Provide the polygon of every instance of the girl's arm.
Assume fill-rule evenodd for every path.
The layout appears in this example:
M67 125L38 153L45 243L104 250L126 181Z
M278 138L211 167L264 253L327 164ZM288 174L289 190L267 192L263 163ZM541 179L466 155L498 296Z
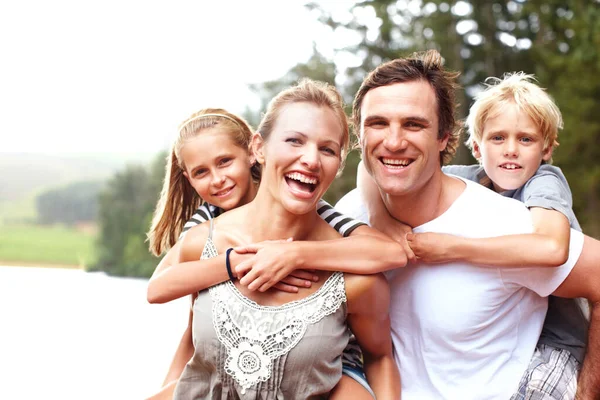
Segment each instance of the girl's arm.
M425 262L434 263L462 261L466 261L474 264L505 267L556 267L565 263L568 257L570 234L570 225L567 217L560 212L537 207L532 207L531 211L534 228L534 233L530 234L510 235L488 238L480 238L474 239L438 233L422 233L408 234L407 239L417 258Z
M228 280L229 278L225 265L225 253L211 259L199 260L208 236L208 226L202 224L190 230L185 237L174 246L160 263L148 284L147 296L149 303L164 303L199 291ZM242 258L232 252L231 256Z
M393 356L393 351L389 313L390 293L389 286L385 277L381 274L368 276L346 275L346 291L348 298L348 310L347 321L351 330L354 334L363 352L365 373L368 381L378 400L383 399L399 399L401 389L399 372Z
M240 280L241 284L252 290L266 291L295 270L316 270L339 271L357 274L371 274L405 266L407 262L407 257L401 245L383 234L367 226L360 226L353 231L350 237L337 239L318 241L299 241L280 243L262 243L236 248L236 252L245 253L253 253L249 259L236 266L236 273L244 276Z

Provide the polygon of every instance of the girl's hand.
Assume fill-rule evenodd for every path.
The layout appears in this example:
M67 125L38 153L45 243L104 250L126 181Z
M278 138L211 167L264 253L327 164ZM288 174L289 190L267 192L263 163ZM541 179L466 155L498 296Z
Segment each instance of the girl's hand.
M457 236L446 234L427 232L429 233L410 233L405 236L408 243L418 260L429 263L438 263L454 261L454 253L452 249L459 239Z
M233 249L241 254L255 253L253 257L239 264L235 267L235 271L238 276L244 276L240 279L240 283L252 290L266 291L271 287L275 287L280 290L293 293L297 292L299 287L310 287L313 282L318 280L318 277L309 271L301 270L296 270L296 261L294 256L292 239L282 241L267 241Z

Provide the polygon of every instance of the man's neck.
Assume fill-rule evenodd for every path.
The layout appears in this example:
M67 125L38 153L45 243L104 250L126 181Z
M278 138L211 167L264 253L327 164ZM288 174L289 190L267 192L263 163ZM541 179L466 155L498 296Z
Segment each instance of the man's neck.
M439 174L434 174L434 176L419 189L404 196L392 196L382 192L382 198L388 210L393 217L402 222L414 228L433 220L447 211L450 207L462 193L466 187L465 183L458 179L450 177L444 174L440 170Z

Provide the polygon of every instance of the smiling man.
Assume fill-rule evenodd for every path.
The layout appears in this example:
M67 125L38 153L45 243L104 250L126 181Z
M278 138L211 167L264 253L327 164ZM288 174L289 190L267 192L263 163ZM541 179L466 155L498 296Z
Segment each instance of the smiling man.
M386 273L393 293L390 312L395 357L401 371L403 399L508 399L515 393L535 350L547 309L547 295L552 294L565 297L587 297L600 302L600 274L597 269L589 270L574 266L581 252L583 235L572 230L569 261L558 268L515 268L483 266L464 263L429 264L419 263ZM376 183L388 212L395 218L414 228L414 232L439 232L475 238L527 233L532 233L532 220L528 209L520 202L499 195L478 184L444 174L440 167L454 155L459 138L458 127L454 117L456 80L457 74L444 70L441 56L434 50L382 64L367 76L356 96L353 107L353 121L359 133L365 168ZM335 207L343 213L367 221L367 209L357 190L346 195Z

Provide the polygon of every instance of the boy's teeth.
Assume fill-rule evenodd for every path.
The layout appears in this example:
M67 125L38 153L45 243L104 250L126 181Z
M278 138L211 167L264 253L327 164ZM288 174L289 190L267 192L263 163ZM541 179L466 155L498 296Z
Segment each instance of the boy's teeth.
M285 176L291 179L299 181L303 183L312 184L317 184L319 181L315 178L308 177L300 173L296 172L294 173L285 174L287 175Z

